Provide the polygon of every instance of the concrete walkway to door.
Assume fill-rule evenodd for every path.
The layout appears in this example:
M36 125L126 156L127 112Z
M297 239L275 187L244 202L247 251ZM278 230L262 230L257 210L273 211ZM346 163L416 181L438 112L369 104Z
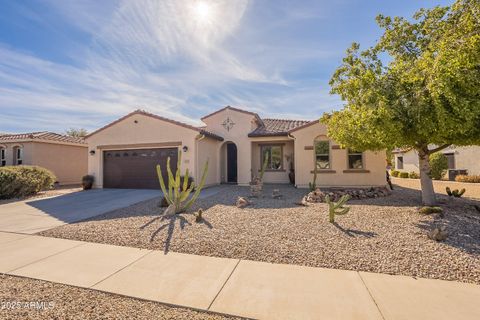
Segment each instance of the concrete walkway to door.
M465 283L350 271L277 264L235 259L219 258L157 251L11 233L0 232L0 273L38 279L175 305L213 312L259 319L373 319L471 320L480 319L480 286Z

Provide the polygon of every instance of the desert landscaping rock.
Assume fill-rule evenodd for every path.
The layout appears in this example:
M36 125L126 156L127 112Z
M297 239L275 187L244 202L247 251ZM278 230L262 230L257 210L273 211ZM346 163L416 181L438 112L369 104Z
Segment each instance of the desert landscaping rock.
M177 215L171 218L161 217L162 209L158 207L159 198L147 201L81 222L55 228L41 233L41 235L135 247L212 256L321 267L405 275L420 277L460 281L480 284L480 216L473 206L480 203L466 199L455 199L451 202L446 196L439 199L444 210L444 219L434 215L422 215L417 212L421 205L419 191L397 187L390 196L350 201L346 204L352 208L348 214L337 217L335 224L329 223L326 203L311 203L305 207L294 204L309 191L286 186L264 186L263 192L268 195L276 188L280 189L283 199L273 199L268 196L256 199L255 205L239 209L235 204L238 197L247 197L250 192L250 187L227 186L220 192L212 196L198 201L191 209L192 213ZM442 243L428 239L428 232L439 226L445 226L450 234ZM194 213L199 208L203 208L203 222L195 223Z
M211 313L199 312L184 308L171 307L157 303L86 289L38 280L4 275L0 275L0 302L17 302L21 303L38 302L44 303L46 309L40 309L21 307L0 309L0 319L19 319L139 319L168 319L193 320L207 319L211 320L230 319L240 319Z

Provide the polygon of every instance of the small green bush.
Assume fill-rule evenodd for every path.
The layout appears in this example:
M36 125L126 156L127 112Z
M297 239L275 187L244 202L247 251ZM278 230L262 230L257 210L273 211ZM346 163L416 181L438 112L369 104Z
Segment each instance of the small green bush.
M430 176L432 179L439 180L444 176L448 168L448 160L446 156L442 153L441 152L437 152L433 154L432 154L429 159L430 167Z
M420 178L419 174L413 171L409 173L408 176L409 178L414 179L418 179Z
M443 213L443 209L440 207L432 207L426 206L419 209L419 211L420 214L428 215L429 214L439 213Z
M55 175L50 171L44 168L35 166L8 166L0 168L0 199L6 199L23 197L36 194L40 191L50 189L53 185L56 179Z
M396 177L398 177L400 173L400 171L396 170L392 170L391 172L391 176Z
M480 183L480 175L458 175L455 177L455 181L459 182L474 183Z
M400 172L399 175L400 178L409 178L409 173L407 172Z

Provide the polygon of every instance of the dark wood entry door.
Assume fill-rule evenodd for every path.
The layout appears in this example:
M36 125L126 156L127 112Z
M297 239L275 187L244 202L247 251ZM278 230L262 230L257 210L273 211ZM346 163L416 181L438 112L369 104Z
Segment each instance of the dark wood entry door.
M228 143L227 146L227 182L232 183L236 183L237 181L237 150L236 145L232 143Z
M168 181L166 166L168 156L171 158L170 164L173 172L175 172L177 166L178 152L178 148L158 148L156 149L115 150L103 151L104 160L103 173L104 178L103 185L104 188L148 189L160 189L159 181L156 171L156 165L160 164L162 168L162 174L166 184Z

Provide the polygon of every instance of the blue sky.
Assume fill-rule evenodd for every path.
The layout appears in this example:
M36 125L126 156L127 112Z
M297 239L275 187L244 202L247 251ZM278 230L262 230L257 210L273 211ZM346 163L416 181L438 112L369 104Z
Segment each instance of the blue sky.
M450 5L454 1L408 0L397 1L373 0L298 1L266 0L114 0L64 0L25 1L3 0L0 5L0 132L20 132L48 130L60 133L71 127L93 130L137 108L196 125L200 117L226 105L231 105L257 112L264 117L307 119L318 118L323 112L341 108L343 102L329 94L328 81L352 42L358 42L364 47L372 45L382 32L374 21L378 13L410 17L421 6Z

